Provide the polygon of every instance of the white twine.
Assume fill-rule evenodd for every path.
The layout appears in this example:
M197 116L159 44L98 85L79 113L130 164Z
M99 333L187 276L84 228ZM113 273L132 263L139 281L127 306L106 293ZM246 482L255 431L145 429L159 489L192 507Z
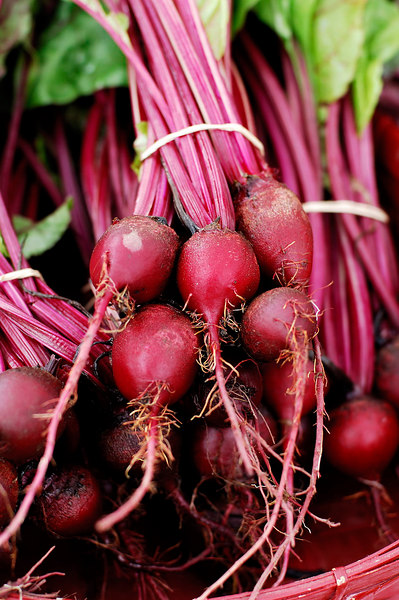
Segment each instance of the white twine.
M379 207L373 205L347 200L324 200L322 201L316 201L304 202L303 205L305 212L310 213L329 213L342 214L342 213L365 217L385 223L389 223L389 216L384 210Z
M43 280L43 278L40 272L34 269L30 268L24 268L4 274L0 276L0 283L14 280L18 279L22 279L32 277L37 277Z
M201 124L192 125L161 137L152 144L141 154L140 158L143 161L152 155L165 145L181 137L203 131L218 130L230 132L236 132L241 134L249 141L265 156L265 151L263 143L250 131L242 125L238 123L225 123L221 124L205 123L199 123Z

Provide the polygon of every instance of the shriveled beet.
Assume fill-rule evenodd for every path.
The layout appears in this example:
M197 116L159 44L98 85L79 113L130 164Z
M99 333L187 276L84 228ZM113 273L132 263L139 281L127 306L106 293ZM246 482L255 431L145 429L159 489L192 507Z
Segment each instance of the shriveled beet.
M144 441L144 436L142 432L132 430L130 414L126 413L111 426L102 432L99 438L99 452L101 460L112 470L118 473L124 473L129 466L133 457L140 449ZM131 474L140 472L141 466L141 462L136 462L132 469Z
M288 187L271 176L266 174L248 176L245 184L237 188L237 194L235 200L237 227L252 244L262 272L269 277L276 277L282 285L297 286L304 286L308 284L312 268L313 252L313 236L309 219L299 199Z
M112 363L115 382L122 394L129 400L135 399L147 391L151 395L155 396L158 386L160 390L157 402L161 405L174 403L184 395L193 383L197 370L198 341L189 318L180 311L168 305L154 304L140 308L125 328L115 335L112 351Z
M399 409L399 337L397 337L379 349L377 356L375 372L375 385L378 396L388 401Z
M9 461L5 459L0 459L0 527L2 527L10 521L12 517L17 504L19 492L18 474L15 466Z
M8 459L17 464L21 464L40 455L44 447L46 433L52 413L62 389L61 381L42 368L26 367L13 368L0 373L0 456ZM62 432L63 422L57 432Z
M241 330L241 338L246 349L255 359L262 361L271 361L279 358L281 352L285 350L295 351L297 347L301 348L317 333L317 320L314 306L309 297L302 291L286 287L277 287L258 295L250 304L243 315Z
M207 477L218 476L231 480L242 480L245 476L245 472L236 445L234 436L231 428L206 426L201 425L196 430L193 438L192 449L192 456L193 462L200 475ZM265 407L260 407L257 411L257 427L260 436L267 444L271 445L276 442L277 430L277 425L270 413Z
M100 487L96 478L90 470L80 465L75 465L68 467L64 467L52 473L47 477L42 493L37 501L40 508L41 517L47 530L54 534L62 536L73 536L82 535L91 531L102 510L102 500Z
M399 421L394 407L388 402L368 396L363 396L346 402L331 412L327 427L329 432L324 439L324 455L332 465L341 471L352 476L372 480L378 478L388 465L397 451L399 444Z
M111 279L116 289L121 290L126 287L136 302L140 303L147 302L155 298L163 291L171 274L179 244L179 237L173 229L155 218L137 215L133 215L119 220L115 220L98 241L93 251L90 262L90 276L94 286L98 286L105 274Z

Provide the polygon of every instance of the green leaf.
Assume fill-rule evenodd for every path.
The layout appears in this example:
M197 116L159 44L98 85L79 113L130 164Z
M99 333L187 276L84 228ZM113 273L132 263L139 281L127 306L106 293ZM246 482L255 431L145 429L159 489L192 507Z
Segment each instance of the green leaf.
M282 40L286 44L292 38L291 15L291 4L292 0L262 0L255 6L255 11L259 19L270 27Z
M365 13L365 41L362 55L358 63L352 87L352 94L357 128L360 133L371 119L381 93L383 83L382 79L384 64L395 57L399 52L399 7L394 3L388 0L368 0Z
M135 152L135 156L132 164L132 168L138 176L139 175L141 164L141 158L142 154L146 149L148 145L148 122L142 121L137 123L136 127L137 131L137 135L135 139L133 144Z
M258 4L259 0L234 0L233 4L232 25L232 34L235 35L238 31L242 29L245 23L248 13Z
M230 13L228 0L196 0L197 7L209 41L215 57L218 60L222 58L225 52L229 34Z
M53 21L40 38L38 44L28 83L27 102L28 107L42 106L52 104L64 104L69 103L82 96L89 95L97 90L109 87L126 86L128 82L125 57L105 30L89 15L80 8L70 2L60 2ZM118 19L118 14L111 14L108 18ZM122 27L122 20L117 24Z
M28 38L31 32L33 24L33 16L34 0L4 0L0 5L0 77L5 74L5 60L8 53L11 49Z
M312 32L312 46L310 59L311 63L310 67L316 98L319 103L329 103L333 102L345 94L354 77L358 61L362 51L365 37L364 28L364 16L366 0L319 0L315 11Z
M38 256L50 249L60 240L66 231L71 221L71 213L73 206L73 198L69 198L52 213L44 218L40 221L36 222L22 215L14 215L12 219L15 231L21 244L23 255L27 258L34 256ZM9 256L2 240L1 239L0 250L5 256Z

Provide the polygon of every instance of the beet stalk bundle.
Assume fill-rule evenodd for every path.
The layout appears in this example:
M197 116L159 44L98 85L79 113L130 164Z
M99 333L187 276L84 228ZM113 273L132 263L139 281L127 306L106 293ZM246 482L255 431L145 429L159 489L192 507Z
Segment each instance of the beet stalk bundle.
M239 287L236 274L229 281L226 270L228 263L216 249L213 253L214 268L226 273L225 289L221 288L219 304L211 307L212 278L200 267L187 278L189 248L201 237L216 240L230 236L237 246L228 251L235 258L243 238L235 230L237 226L252 244L264 278L289 289L296 288L306 294L312 263L312 237L310 224L298 198L285 186L276 181L262 154L262 147L250 131L254 123L240 78L229 56L229 38L224 59L216 60L208 41L194 2L120 2L117 8L129 17L131 37L108 18L100 4L76 0L77 4L98 20L123 51L134 76L134 92L137 96L141 115L147 122L154 143L142 156L143 163L161 160L171 186L176 214L194 234L183 246L178 262L178 283L184 304L202 318L206 333L205 339L211 367L215 375L247 474L255 473L260 485L270 485L250 447L256 435L235 411L225 390L225 367L220 352L219 332L226 327L220 318L256 294L259 278L258 273L247 289ZM302 360L295 361L295 348L290 348L292 364L299 383L289 452L285 453L283 482L275 490L276 497L271 520L265 534L243 559L226 572L226 579L268 541L282 510L288 520L286 541L272 558L264 576L271 573L283 555L288 557L288 549L300 527L315 489L321 446L323 406L323 380L320 356L315 338L318 409L318 425L314 464L302 509L294 509L284 502L285 492L293 492L292 463L304 389ZM251 224L261 211L269 244L256 230L253 234ZM302 342L300 353L303 357L309 348L311 337ZM202 299L197 298L197 289L210 292ZM252 268L240 266L237 258L238 270L249 272ZM112 13L116 7L109 2L108 8ZM191 261L200 255L193 250ZM285 557L281 578L287 566ZM315 321L317 312L314 307L312 317ZM294 237L295 229L302 233ZM307 240L302 248L300 240ZM290 327L289 319L285 335Z

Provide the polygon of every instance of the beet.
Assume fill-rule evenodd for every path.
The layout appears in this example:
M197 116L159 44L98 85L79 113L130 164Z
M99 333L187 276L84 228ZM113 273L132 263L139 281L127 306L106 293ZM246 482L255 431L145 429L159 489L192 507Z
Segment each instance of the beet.
M317 320L314 306L309 297L301 291L286 286L269 290L259 295L250 303L243 316L241 330L241 337L246 350L256 359L262 361L271 361L277 359L284 350L288 350L294 352L297 348L307 344L309 340L313 338L317 331Z
M237 227L251 243L253 247L262 272L266 277L275 278L283 285L302 287L308 285L312 267L313 253L313 236L309 219L299 199L288 187L271 176L266 174L248 176L245 184L239 187L235 200Z
M16 507L18 499L19 491L18 475L16 467L9 461L5 459L0 459L0 528L7 524L8 524L12 517Z
M160 386L158 404L171 404L177 401L188 391L194 380L197 370L198 341L190 320L185 314L168 305L154 304L140 308L124 329L115 335L112 351L112 363L115 382L122 394L129 400L135 399L147 392L154 397Z
M73 536L82 535L91 531L95 522L100 515L102 507L102 498L98 481L90 470L80 465L74 465L68 467L64 467L50 474L46 479L43 491L37 501L40 508L41 517L47 530L54 534L62 536Z
M324 439L324 455L332 465L341 471L352 476L371 480L377 479L390 463L399 446L399 421L395 409L388 402L368 396L362 396L345 403L332 411L327 426L329 432Z
M8 459L17 464L21 464L33 458L38 457L43 450L46 440L45 436L51 416L51 412L55 407L62 388L60 381L43 368L25 367L13 368L0 373L0 456ZM64 421L58 429L58 435L63 430Z
M93 251L90 262L90 275L93 285L97 288L104 276L108 275L116 289L121 291L126 287L133 299L139 303L147 302L157 297L164 289L170 276L179 245L178 236L174 230L157 219L146 216L133 215L120 220L115 220L98 241Z

